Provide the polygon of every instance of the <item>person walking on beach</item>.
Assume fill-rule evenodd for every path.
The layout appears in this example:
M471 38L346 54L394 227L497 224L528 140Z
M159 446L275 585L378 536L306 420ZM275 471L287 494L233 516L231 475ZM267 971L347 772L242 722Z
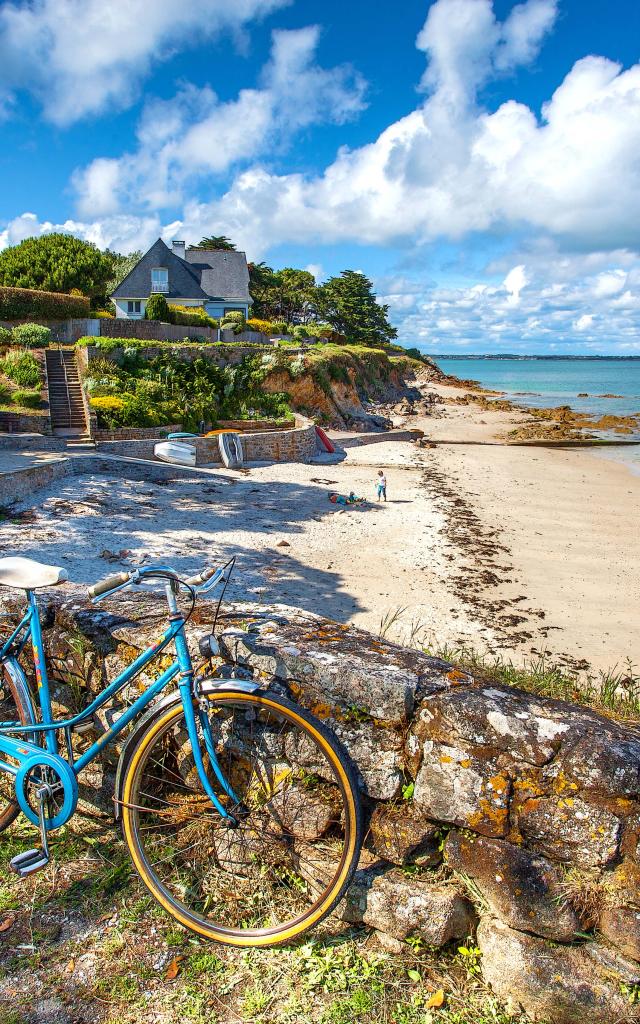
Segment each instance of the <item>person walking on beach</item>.
M380 501L382 497L386 503L387 500L386 489L386 477L383 471L379 469L376 483L377 485L377 500Z

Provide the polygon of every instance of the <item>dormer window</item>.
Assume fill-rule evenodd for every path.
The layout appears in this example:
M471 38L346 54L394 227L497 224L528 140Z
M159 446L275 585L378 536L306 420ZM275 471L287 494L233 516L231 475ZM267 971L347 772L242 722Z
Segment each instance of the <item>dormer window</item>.
M168 276L168 268L153 268L151 272L151 289L152 293L166 293L169 291Z

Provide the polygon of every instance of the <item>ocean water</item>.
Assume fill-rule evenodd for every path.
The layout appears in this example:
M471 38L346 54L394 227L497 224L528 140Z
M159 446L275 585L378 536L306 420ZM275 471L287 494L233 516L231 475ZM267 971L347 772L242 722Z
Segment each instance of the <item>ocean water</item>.
M445 357L436 356L435 361L445 373L466 379L474 379L487 388L505 392L507 398L524 405L538 407L569 405L577 411L601 415L607 414L624 415L640 413L640 359L561 359L517 358L517 359ZM601 398L605 394L615 394L617 398ZM587 397L578 397L586 392Z

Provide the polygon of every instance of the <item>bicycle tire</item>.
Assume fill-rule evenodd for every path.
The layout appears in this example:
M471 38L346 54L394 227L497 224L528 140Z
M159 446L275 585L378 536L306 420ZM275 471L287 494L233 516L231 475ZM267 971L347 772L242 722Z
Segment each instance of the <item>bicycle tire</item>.
M14 721L26 725L34 722L32 708L14 681L5 664L0 663L0 722ZM20 813L20 808L15 795L15 782L13 776L5 772L0 772L0 833L5 830L13 823Z
M236 830L223 830L222 819L203 792L192 762L183 751L184 713L181 701L160 710L137 740L128 760L122 787L122 827L133 864L152 895L179 924L203 937L234 946L262 947L286 944L323 920L342 898L357 866L362 840L362 815L355 772L337 738L308 711L275 694L217 690L206 695L208 717L216 722L218 747L227 761L224 770L232 780L235 773L247 780L243 806L254 805ZM324 820L299 817L304 835L294 831L286 815L304 814L306 798L308 811L312 801L329 800L332 816L324 832L315 837L314 856L325 858L321 865L311 855L309 833L324 827ZM250 719L267 767L247 767L247 724ZM207 910L208 901L218 906L221 891L230 898L233 914L224 920L213 920ZM169 857L175 857L179 879L187 853L193 859L188 882L167 879ZM301 906L294 916L274 923L272 915L285 896ZM307 758L307 766L282 769L291 759L285 748ZM257 918L247 921L238 916L246 902ZM284 723L276 734L268 724L272 717ZM268 798L252 790L256 777ZM235 707L240 713L238 732L234 732ZM197 828L202 834L201 844L210 844L206 849L198 847ZM231 835L226 851L220 844L225 836ZM265 842L257 855L256 835ZM198 855L201 878L194 880ZM248 840L246 848L238 845L244 835ZM183 843L184 853L171 850ZM258 859L266 852L269 865ZM325 886L324 869L331 875ZM336 794L341 794L339 815ZM268 774L277 764L278 774ZM306 769L315 765L315 776ZM195 905L188 906L187 892ZM336 867L330 858L339 856ZM281 865L285 850L288 861ZM163 854L155 864L151 858Z

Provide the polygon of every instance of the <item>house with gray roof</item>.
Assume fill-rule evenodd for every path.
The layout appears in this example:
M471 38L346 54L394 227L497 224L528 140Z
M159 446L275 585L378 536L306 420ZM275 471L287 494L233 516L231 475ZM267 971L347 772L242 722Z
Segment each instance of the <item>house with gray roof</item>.
M247 319L252 301L249 292L249 274L245 252L221 250L187 249L184 241L173 241L170 248L160 237L112 293L111 297L115 305L117 318L144 319L147 300L152 293L163 293L169 303L189 307L203 307L210 316L220 318L227 312L240 310Z

